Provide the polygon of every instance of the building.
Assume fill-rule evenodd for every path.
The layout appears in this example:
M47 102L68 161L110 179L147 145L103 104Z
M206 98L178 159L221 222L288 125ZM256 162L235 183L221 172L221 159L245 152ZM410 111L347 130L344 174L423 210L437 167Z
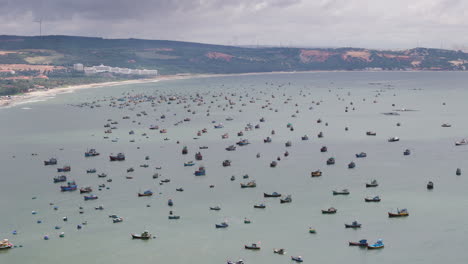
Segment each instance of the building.
M93 74L107 72L118 74L135 75L153 76L158 75L158 70L136 69L134 69L115 67L106 66L102 64L98 66L87 67L83 67L83 71L87 74ZM74 64L74 68L76 71L79 66L75 66L79 64ZM83 66L82 64L79 65Z
M74 70L77 71L83 72L84 70L84 65L80 63L76 64L74 64L73 67Z

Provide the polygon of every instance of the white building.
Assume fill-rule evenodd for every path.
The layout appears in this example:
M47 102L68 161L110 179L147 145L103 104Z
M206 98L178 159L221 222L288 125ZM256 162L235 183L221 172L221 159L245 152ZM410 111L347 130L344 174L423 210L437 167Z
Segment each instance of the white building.
M87 67L83 67L83 71L87 74L93 74L107 72L115 73L119 74L138 75L146 75L144 76L158 75L158 70L150 70L144 69L142 70L138 69L134 69L115 67L106 66L102 64L98 66ZM78 66L75 67L76 63L74 66L74 69L78 68ZM83 66L82 64L79 65Z
M74 64L73 67L74 70L77 71L83 72L84 70L84 65L80 63L76 64Z

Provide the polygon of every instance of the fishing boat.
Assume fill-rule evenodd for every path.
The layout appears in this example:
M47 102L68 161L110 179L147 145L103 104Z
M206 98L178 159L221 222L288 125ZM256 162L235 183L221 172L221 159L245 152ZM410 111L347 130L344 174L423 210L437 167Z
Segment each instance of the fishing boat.
M193 166L196 164L192 161L188 161L190 162L186 162L185 161L184 166Z
M376 136L376 132L368 131L367 130L366 135L371 136Z
M57 168L57 172L69 172L71 171L71 167L67 165L61 168Z
M271 137L268 136L265 140L264 138L264 143L271 143L272 141Z
M319 137L317 138L323 138L323 132L319 132L317 136Z
M118 153L118 154L114 156L115 155L110 155L109 157L111 162L112 161L124 161L125 159L125 155L122 153Z
M97 175L99 178L103 178L107 177L107 174L105 173L101 173Z
M388 139L388 142L396 142L400 140L398 137L392 137Z
M451 127L451 125L447 123L445 123L440 126L442 127L447 127L445 128L450 127Z
M54 177L53 182L56 183L61 182L65 182L67 181L67 177L65 175L61 175L61 176Z
M285 249L281 248L279 249L275 249L272 251L276 254L283 255L286 253Z
M202 176L206 175L206 172L204 167L202 166L200 167L199 168L196 172L195 170L194 175L196 176Z
M215 227L218 228L227 228L229 226L227 222L223 222L219 224L215 224Z
M326 162L327 165L334 165L335 164L335 160L332 156L331 158L329 158Z
M152 196L153 194L154 193L150 190L147 190L142 193L138 193L138 197Z
M208 146L200 146L199 149L208 149Z
M305 141L310 139L309 138L308 135L305 135L301 137L301 140Z
M218 211L222 209L218 206L214 206L216 207L210 207L210 210Z
M338 210L332 207L330 207L330 208L326 210L322 210L322 214L335 214L337 211Z
M159 131L162 135L163 134L167 133L167 129L162 129Z
M397 209L397 213L388 212L388 216L391 218L398 217L404 217L409 216L409 214L407 210L408 209L400 209L402 210Z
M132 167L131 167L127 169L127 173L132 172L134 172L134 168Z
M95 173L98 171L94 168L92 169L88 169L87 168L86 173L91 174L91 173Z
M168 218L170 220L176 220L180 219L180 216L174 215L169 215Z
M291 203L292 201L292 197L291 195L287 195L284 199L280 199L280 203Z
M277 166L277 161L273 161L270 163L270 167L274 168L275 167Z
M285 144L286 147L291 147L292 146L292 142L291 141L287 141Z
M349 246L353 246L366 247L368 246L367 240L366 239L362 239L357 242L349 242Z
M176 191L181 192L185 191L184 190L183 188L176 188Z
M216 125L214 125L215 130L216 129L219 129L224 127L225 126L221 123L220 123Z
M366 183L366 188L375 187L379 186L378 185L378 184L377 180L373 179L370 183Z
M311 227L309 227L309 233L311 233L315 234L316 233L316 229L315 229Z
M76 181L71 181L66 184L68 185L62 186L60 187L62 192L69 191L73 191L77 190L77 186L75 182Z
M455 144L456 146L467 145L468 144L468 140L467 139L463 139L459 141L456 141Z
M92 192L92 188L88 186L89 187L84 187L80 188L80 194L83 193L90 193Z
M252 250L259 250L262 248L255 243L250 244L252 245L245 245L245 249Z
M84 157L91 157L98 156L101 154L99 153L94 149L88 149L90 150L86 151L84 155L86 156Z
M432 189L434 188L434 185L432 181L429 181L427 184L427 189L431 190Z
M184 146L182 150L182 154L184 155L188 153L188 151L187 146Z
M345 224L345 228L361 228L362 224L361 224L356 221L354 221L350 224Z
M355 168L356 166L355 162L351 162L348 164L348 168L351 169Z
M367 197L364 199L366 203L367 202L380 202L381 200L382 199L378 196L373 196L375 197Z
M10 243L8 239L3 239L0 243L0 250L4 250L13 248L14 245Z
M259 209L265 209L266 207L267 206L263 203L259 203L261 204L256 204L252 207Z
M252 188L256 187L256 183L253 179L253 181L251 181L245 184L241 183L240 184L241 188Z
M239 131L237 134L237 136L241 137L242 136L244 135L243 131Z
M296 256L291 256L291 260L297 262L303 262L303 258L300 256L294 257Z
M199 152L198 151L195 155L195 159L198 160L202 160L203 158L202 154Z
M250 143L247 139L243 139L239 141L236 143L236 144L240 146L245 146L250 144Z
M355 154L356 158L363 158L367 157L367 154L364 152L360 152L362 153Z
M123 218L121 217L116 217L118 218L113 218L112 222L113 220L113 223L118 223L123 222Z
M367 248L370 249L379 249L384 248L383 240L381 239L380 238L377 242L371 245L368 245Z
M221 137L222 139L226 139L229 138L229 134L227 133L223 134Z
M244 224L250 224L251 222L251 220L247 218L244 219Z
M85 201L90 200L94 200L98 199L98 196L94 195L90 195L88 196L84 196L84 199Z
M270 198L273 197L273 198L277 197L281 197L281 194L276 192L274 192L270 194L266 193L264 193L264 197L266 198Z
M49 160L45 161L44 160L44 164L45 166L52 165L56 165L57 163L57 159L55 158L50 158Z
M408 149L407 149L403 152L403 156L404 154L406 156L411 154L411 151Z
M227 147L226 150L229 151L235 151L236 150L236 146L235 145L231 145Z
M320 150L320 152L327 152L327 147L326 146L322 146Z
M257 153L256 156L256 158L260 158L260 153Z
M151 234L147 231L145 231L140 234L131 234L132 238L135 239L141 239L146 240L151 238L152 237Z
M348 189L344 189L340 191L335 191L334 189L333 194L334 195L349 195L350 193Z
M229 260L228 259L227 264L245 264L245 262L241 259L237 260L239 261L233 262Z
M311 177L318 177L322 176L322 172L319 170L315 170L317 171L312 171L311 173Z
M461 175L461 169L459 168L457 168L456 173L456 175L459 175L457 176Z
M222 166L224 167L231 166L231 161L229 160L225 160L222 162Z

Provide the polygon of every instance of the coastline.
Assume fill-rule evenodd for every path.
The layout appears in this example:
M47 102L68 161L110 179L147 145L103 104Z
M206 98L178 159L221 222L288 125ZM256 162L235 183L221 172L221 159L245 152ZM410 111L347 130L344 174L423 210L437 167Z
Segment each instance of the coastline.
M142 79L107 82L86 84L52 88L45 90L35 91L17 95L5 96L0 97L0 108L12 107L23 104L47 100L54 97L59 94L73 92L77 90L107 87L130 84L149 83L162 81L179 80L199 78L221 77L236 76L270 75L271 74L285 74L308 73L333 72L351 72L349 71L318 71L286 71L264 72L241 73L227 74L190 74L162 75L151 78ZM383 70L378 72L384 72ZM413 70L408 72L414 72Z

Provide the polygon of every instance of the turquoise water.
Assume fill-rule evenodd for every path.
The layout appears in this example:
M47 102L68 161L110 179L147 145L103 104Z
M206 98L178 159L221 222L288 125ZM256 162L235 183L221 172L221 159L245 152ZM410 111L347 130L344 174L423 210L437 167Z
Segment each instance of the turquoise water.
M306 263L427 263L466 263L468 255L464 250L465 234L468 228L465 224L468 182L465 175L468 146L455 147L454 142L467 136L467 74L454 72L386 73L344 72L220 77L172 81L91 89L60 95L50 100L1 109L0 188L0 238L6 238L19 247L0 254L1 263L78 263L124 263L130 261L166 263L223 263L241 258L247 263L288 263L291 255L301 255ZM60 166L70 164L73 170L66 175L80 186L92 186L100 199L85 202L79 192L65 193L51 180L57 175L56 166L43 166L43 161L56 156ZM124 94L143 94L159 97L178 96L180 101L154 103L146 102L121 108L109 107L110 100ZM357 241L364 238L372 242L380 238L384 239L385 249L372 251L348 246L348 241ZM223 150L238 141L237 132L242 131L248 122L261 128L243 132L251 144L231 152ZM278 198L263 198L263 192L292 194L293 203L281 205ZM184 167L183 163L192 160L199 146L208 146L202 153L204 157L195 167ZM132 240L129 233L139 233L146 229L158 238L147 241ZM386 212L408 207L410 217L390 220ZM240 189L244 174L257 181L257 189ZM108 154L124 152L128 159L123 162L108 162ZM104 126L109 118L119 122L112 134L104 134ZM90 167L106 173L113 183L86 172ZM399 112L400 116L386 116L381 113L401 108L413 109L418 111ZM244 244L260 242L262 249L257 252L245 251ZM344 223L360 221L364 226L358 230L344 229ZM83 158L87 148L96 148L102 155L92 158ZM203 177L192 176L198 165L206 165L207 175ZM364 203L364 196L381 195L381 203ZM100 100L100 108L78 107L74 105ZM332 190L350 189L350 196L332 196ZM333 206L339 210L336 215L322 215L321 210ZM151 188L157 195L138 198L137 193ZM152 123L168 130L167 135L148 129ZM365 183L375 178L380 182L378 188L365 188ZM112 223L109 214L117 214L125 219L122 223ZM181 216L181 220L167 220L169 209ZM274 128L276 132L270 145L262 143ZM287 252L283 257L272 253L273 248L285 248ZM225 220L231 225L226 229L215 229L215 225ZM311 178L310 171L323 170L323 177ZM324 165L328 157L336 157L336 166ZM211 121L222 122L225 128L215 130ZM196 132L206 127L209 131L195 140ZM267 209L254 209L253 204L266 202ZM368 158L356 159L354 155L362 151L368 154ZM132 179L125 179L129 167L135 168ZM434 181L434 190L428 191L425 184L430 180ZM398 135L400 142L388 143L387 138ZM224 159L232 160L232 167L221 167ZM369 129L378 133L374 138L364 135ZM110 189L97 190L97 185L105 182ZM277 168L270 168L269 163L279 157ZM183 145L188 147L189 155L180 155ZM351 170L346 165L355 160L357 167ZM221 206L221 211L210 211L209 206ZM322 145L328 146L328 153L319 153ZM455 176L456 167L462 168L463 175ZM308 234L309 226L317 229L317 234ZM159 180L169 178L172 182L160 185ZM75 226L85 221L89 223L79 230ZM402 156L407 147L413 153L409 156ZM162 175L158 180L151 177L156 171ZM244 217L252 219L252 224L243 224ZM175 200L172 208L167 206L167 199ZM293 123L294 132L286 128L287 123ZM192 121L173 125L187 117ZM223 133L229 133L229 139L220 139ZM449 129L440 126L444 123L453 124ZM286 148L284 143L292 140L292 147ZM226 98L236 103L231 109ZM300 141L306 133L311 140ZM106 210L93 210L102 204ZM65 238L58 238L59 232L65 232ZM84 214L79 214L79 206L84 207ZM149 115L135 116L145 110ZM324 138L316 138L321 130ZM42 240L47 233L51 240ZM59 207L56 212L49 203ZM282 157L287 149L289 157ZM258 122L262 116L267 122ZM147 162L149 168L140 168ZM183 186L184 192L175 191Z

